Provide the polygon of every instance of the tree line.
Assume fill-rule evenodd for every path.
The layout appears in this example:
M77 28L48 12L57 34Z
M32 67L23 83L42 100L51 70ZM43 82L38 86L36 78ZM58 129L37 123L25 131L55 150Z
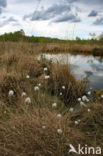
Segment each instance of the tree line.
M16 42L20 41L31 42L65 42L76 43L74 42L84 44L84 43L97 44L103 44L103 33L102 33L98 36L97 37L95 33L91 33L89 34L91 37L91 39L88 39L84 40L86 39L82 39L78 37L77 36L75 40L63 40L55 38L45 37L41 37L29 36L25 35L25 33L22 28L21 30L13 32L7 33L2 34L4 35L0 35L0 41L5 41L3 42L9 41Z

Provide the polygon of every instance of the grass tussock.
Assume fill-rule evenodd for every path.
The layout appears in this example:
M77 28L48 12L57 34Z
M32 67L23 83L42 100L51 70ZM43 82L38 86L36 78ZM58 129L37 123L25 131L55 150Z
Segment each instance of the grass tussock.
M5 55L1 55L2 64L2 68L6 69L3 71L1 71L2 75L2 76L0 79L0 86L1 98L5 99L4 100L9 102L8 96L9 89L10 90L14 90L16 101L20 95L22 91L30 92L37 83L41 83L42 85L41 89L44 90L54 96L55 95L59 97L66 105L74 104L76 101L77 97L84 93L85 89L85 83L79 82L78 82L70 72L69 67L65 65L66 66L63 66L59 64L55 65L45 60L37 61L33 54L26 54L19 52L18 54L12 53L8 54L8 53L3 54ZM49 75L51 79L45 80L45 75ZM28 81L29 80L25 77L28 75L30 76L30 80ZM45 67L49 70L45 72L44 70ZM62 92L62 97L60 97L60 92ZM65 89L62 88L64 85Z
M61 66L62 65L58 65L54 67L53 65L52 69L53 69L51 73L50 74L50 80L48 81L49 85L47 85L47 89L48 93L50 91L53 95L57 94L55 95L59 96L63 101L66 105L71 105L69 104L73 105L76 102L78 97L85 92L85 89L86 81L83 81L83 84L82 81L80 82L78 82L70 72L69 67L67 65ZM60 94L61 92L62 94L61 98L60 95Z

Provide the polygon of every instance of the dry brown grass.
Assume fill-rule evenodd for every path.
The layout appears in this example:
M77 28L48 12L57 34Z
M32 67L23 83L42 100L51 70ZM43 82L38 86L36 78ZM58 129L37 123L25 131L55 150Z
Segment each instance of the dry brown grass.
M0 78L0 88L1 98L2 96L4 100L9 102L8 98L6 98L8 94L8 91L12 89L15 93L15 98L18 99L18 97L23 90L27 92L31 90L36 84L37 83L41 83L42 85L42 89L45 90L54 96L55 95L59 96L60 92L63 92L63 95L61 99L67 105L71 105L75 104L77 97L81 95L81 93L83 94L85 86L85 83L84 85L80 82L76 81L76 80L73 75L71 75L70 71L68 66L63 66L59 64L55 65L50 62L43 60L39 61L36 59L34 54L26 53L18 50L18 53L17 53L14 48L14 51L9 53L7 52L6 52L0 56L1 64L1 72L2 76ZM44 77L46 75L50 75L50 79L46 81ZM30 75L30 80L29 82L26 78L27 73L28 74ZM49 70L45 73L43 69L45 67L49 68L47 69ZM65 86L66 89L64 90L63 91L62 86Z
M72 44L68 42L69 43L48 43L42 51L44 54L44 52L49 53L72 53L74 55L79 55L77 54L86 55L90 55L99 56L103 56L103 46L96 45L86 44Z
M0 42L0 48L2 49L0 53L0 55L5 53L5 52L10 54L11 53L15 51L15 54L19 52L21 52L25 54L28 53L26 54L31 54L35 55L41 53L66 53L70 52L75 55L79 54L86 55L103 56L103 46L88 44L71 44L70 42L64 43L35 43L19 42L15 43L9 42Z
M102 118L103 110L103 101L100 102L102 103L97 102L99 103L94 103L90 104L85 108L79 109L78 111L71 115L71 120L74 120L71 122L71 126L73 125L73 121L76 120L80 119L81 120L79 126L78 124L78 129L85 134L85 143L86 143L91 146L98 146L103 147L103 140L102 142L103 136L102 130L103 126L103 116ZM91 111L92 112L87 112L87 109L90 109Z
M0 55L6 53L10 53L8 54L12 53L16 53L15 54L20 52L27 54L25 53L30 54L38 54L40 51L41 53L41 51L43 47L43 45L44 45L46 44L34 43L18 42L14 42L16 43L10 42L0 42L0 49L1 47Z
M28 113L21 116L20 115L16 116L12 116L13 120L10 120L7 125L4 126L0 128L1 132L0 139L2 136L2 146L4 141L5 147L4 149L3 146L0 149L0 153L2 154L7 152L7 155L24 155L22 156L29 155L55 155L60 153L63 154L63 152L66 148L65 144L63 146L62 142L65 143L67 143L69 138L65 139L65 136L66 135L68 135L69 129L69 127L67 127L67 123L63 124L63 120L62 119L59 123L58 120L56 118L56 114L55 112L51 112L47 110L43 110L39 112L38 111L38 110L33 111L29 112ZM65 133L65 135L64 135L60 136L57 133L57 128L62 128ZM46 125L46 129L44 130L42 129L42 125ZM55 122L54 123L51 121L55 120ZM12 135L12 136L10 135L11 133ZM63 117L66 118L68 117Z
M68 66L66 65L62 66L58 64L54 66L53 66L51 70L50 76L50 80L48 81L47 90L47 91L52 93L52 95L56 95L59 96L63 102L66 103L64 104L68 106L72 105L71 106L77 102L77 98L82 95L85 91L85 87L86 83L85 81L78 82L70 72L70 70ZM62 86L65 86L65 89L62 89ZM60 97L60 92L62 92L62 96Z
M0 47L4 48L0 51L0 117L0 156L39 156L58 156L56 155L64 156L68 155L69 144L73 144L76 148L78 144L84 145L86 144L94 146L95 145L102 146L103 139L102 134L103 125L102 122L103 107L102 102L88 105L86 108L80 108L71 113L69 111L69 107L74 107L77 103L77 97L83 95L85 91L85 82L78 82L70 72L68 66L62 66L59 64L53 64L45 60L38 61L35 57L37 53L36 48L43 48L41 47L35 47L36 45L23 43L0 43ZM25 103L25 98L21 97L21 92L25 91L32 101L30 105ZM42 83L39 91L35 92L34 88L38 83ZM8 96L8 92L12 89L14 91L14 95L12 97ZM57 128L61 128L63 132L61 135L57 133ZM59 113L63 114L61 119L57 119L57 114ZM50 79L45 81L44 77L46 75L50 75ZM54 110L52 107L52 103L57 103L57 106ZM79 120L80 118L81 122L77 125L75 125L75 120ZM44 67L48 67L48 71L44 72ZM30 79L25 78L28 73L30 75ZM86 110L90 107L91 111L89 114ZM46 130L42 129L42 125L46 125ZM64 93L60 98L60 92ZM62 86L65 86L65 90L62 89ZM71 156L75 156L75 154L70 154ZM64 106L67 105L68 107Z
M96 104L94 105L92 104L90 105L86 108L83 108L73 113L67 113L63 115L61 119L57 119L57 111L53 110L49 111L48 109L41 109L39 110L35 108L25 110L23 114L18 113L14 114L12 112L9 121L5 123L1 122L0 125L0 154L1 156L5 155L18 156L18 155L25 156L27 155L32 156L36 155L41 156L39 155L44 156L48 155L53 156L59 155L64 156L68 155L69 148L69 144L73 144L75 148L80 143L83 147L86 143L88 146L92 146L94 147L98 146L103 147L103 133L102 135L103 121L102 116L103 110L103 106L100 104ZM57 130L58 128L62 129L63 133L58 135ZM75 125L75 120L77 120L79 119L81 120L78 125ZM87 108L91 109L90 113L87 112ZM41 129L44 124L46 127L45 129ZM76 155L71 153L70 156L74 156Z

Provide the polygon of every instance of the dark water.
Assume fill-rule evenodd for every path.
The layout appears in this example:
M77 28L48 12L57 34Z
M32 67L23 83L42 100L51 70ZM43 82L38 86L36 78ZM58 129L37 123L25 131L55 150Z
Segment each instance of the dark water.
M98 89L103 90L103 57L101 58L102 57L87 56L79 55L63 54L43 54L42 57L46 57L45 58L54 62L58 62L57 61L62 64L69 64L70 66L71 71L75 76L78 80L82 79L87 76L89 81L89 87L92 87L94 89ZM41 57L40 55L39 58Z

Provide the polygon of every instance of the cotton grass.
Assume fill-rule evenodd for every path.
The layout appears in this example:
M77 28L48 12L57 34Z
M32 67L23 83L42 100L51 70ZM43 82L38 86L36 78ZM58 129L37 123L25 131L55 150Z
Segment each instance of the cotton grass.
M25 103L30 104L31 104L31 99L32 98L28 97L25 99Z
M57 103L53 103L52 106L52 108L56 108L57 107Z
M13 90L9 90L8 96L9 94L9 96L13 96L14 95L14 91Z
M60 136L63 132L62 129L57 129L57 132Z

